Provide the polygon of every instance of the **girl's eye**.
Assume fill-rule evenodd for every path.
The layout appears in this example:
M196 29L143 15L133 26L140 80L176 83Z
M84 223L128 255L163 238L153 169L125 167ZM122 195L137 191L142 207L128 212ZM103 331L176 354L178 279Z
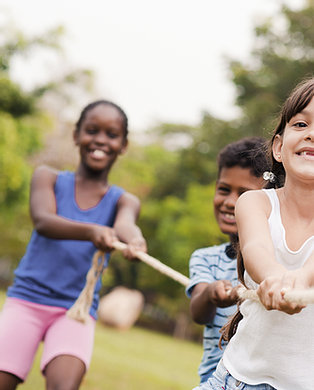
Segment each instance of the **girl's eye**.
M293 124L294 127L301 128L307 127L307 124L304 122L297 122Z
M229 188L225 187L218 187L218 191L221 193L225 194L230 192Z
M87 128L86 131L88 134L95 134L97 131L97 129L95 128Z
M116 133L112 132L108 132L107 134L109 138L113 139L118 137L119 135Z

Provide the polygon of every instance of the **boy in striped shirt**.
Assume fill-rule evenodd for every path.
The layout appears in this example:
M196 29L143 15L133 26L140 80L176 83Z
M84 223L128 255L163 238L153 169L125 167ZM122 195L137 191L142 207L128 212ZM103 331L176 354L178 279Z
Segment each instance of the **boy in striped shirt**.
M248 137L229 144L222 149L218 156L218 175L213 203L216 220L221 231L229 237L229 241L219 245L198 249L192 254L189 264L191 284L186 289L187 296L191 298L190 309L193 320L199 324L204 324L203 345L203 357L199 369L200 383L205 382L214 372L223 352L218 346L220 337L219 331L231 315L235 312L237 296L236 292L233 288L238 284L237 271L236 251L234 245L237 241L237 228L234 213L235 204L239 196L247 190L261 189L264 185L263 172L269 170L270 164L266 152L265 139L258 137Z

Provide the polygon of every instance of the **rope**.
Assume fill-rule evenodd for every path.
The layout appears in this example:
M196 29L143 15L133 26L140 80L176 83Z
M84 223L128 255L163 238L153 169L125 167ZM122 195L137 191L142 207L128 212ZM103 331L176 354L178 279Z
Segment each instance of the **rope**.
M105 255L102 251L96 251L92 260L92 265L86 276L86 283L78 298L73 305L67 312L67 316L83 323L87 323L89 316L89 312L93 298L93 294L97 280L102 275ZM190 282L189 278L167 266L158 260L142 251L137 251L135 254L138 259L155 269L186 287ZM127 244L118 241L113 244L114 249L121 251L126 250ZM98 260L101 256L101 261Z
M71 318L84 323L89 319L89 311L92 303L95 286L98 279L102 275L105 258L104 252L96 251L92 260L92 265L86 276L86 284L79 296L71 308L67 311L67 315ZM135 254L138 259L165 275L176 281L186 287L190 282L189 278L171 268L155 258L141 251L137 251ZM306 290L290 290L284 293L284 298L287 302L291 302L299 304L314 304L314 288ZM236 290L240 299L251 299L256 301L260 301L256 291L241 287ZM113 244L114 249L121 251L126 250L127 244L118 241Z
M176 281L184 286L188 286L190 282L190 279L166 265L164 264L160 261L144 252L138 250L135 254L138 259L165 275ZM114 248L120 251L122 251L126 249L127 245L121 242L118 241L113 244Z
M93 256L92 261L92 265L88 272L86 276L86 282L85 286L81 292L79 296L73 305L67 312L67 316L73 319L83 323L87 322L89 318L89 311L92 304L93 296L94 291L97 280L102 275L105 258L105 254L100 251L96 251Z
M312 289L302 290L287 290L284 295L284 298L287 302L300 304L303 305L310 304L314 304L314 288L310 288ZM256 290L251 290L244 287L241 287L236 290L240 299L251 299L256 301L260 301L260 300L257 294Z

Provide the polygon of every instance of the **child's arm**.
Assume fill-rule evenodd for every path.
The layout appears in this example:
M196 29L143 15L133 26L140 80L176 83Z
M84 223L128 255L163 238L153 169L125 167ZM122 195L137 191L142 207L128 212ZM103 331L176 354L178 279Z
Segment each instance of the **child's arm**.
M278 276L282 276L286 269L275 260L275 253L268 223L268 217L271 210L271 206L266 194L259 190L257 191L248 191L241 195L236 204L235 213L238 230L240 248L243 258L245 269L253 280L258 284L269 277Z
M117 235L118 239L128 244L128 249L124 253L125 256L130 259L136 257L135 254L136 251L140 251L147 252L146 242L142 234L141 230L136 224L140 211L140 203L139 199L135 196L131 194L126 192L120 198L117 205L117 212L115 220L113 227Z
M277 262L275 258L275 253L270 233L268 222L268 217L271 210L271 206L266 194L261 191L248 191L241 196L237 202L235 211L239 237L240 247L243 258L245 269L254 281L260 285L257 292L261 301L267 310L277 309L292 314L299 312L305 306L288 303L283 299L283 288L291 287L298 271L289 271L282 265Z
M235 304L238 298L235 288L234 290L230 281L226 280L220 280L210 283L198 283L193 289L191 294L190 309L191 314L192 318L196 323L200 324L204 324L208 323L212 321L216 313L216 307L227 307Z
M56 203L54 189L57 177L57 171L45 166L41 166L36 169L32 177L30 199L30 211L34 226L37 232L47 237L58 239L68 239L92 241L97 248L103 251L108 251L112 250L112 244L117 238L113 229L105 226L74 221L65 218L56 214Z

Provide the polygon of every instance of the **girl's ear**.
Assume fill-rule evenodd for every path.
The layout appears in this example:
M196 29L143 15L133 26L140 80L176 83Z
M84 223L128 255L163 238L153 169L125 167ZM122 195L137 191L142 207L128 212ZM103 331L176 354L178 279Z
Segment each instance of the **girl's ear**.
M273 141L272 150L273 155L274 159L278 162L282 162L281 152L282 146L282 136L278 134L277 134L274 139Z
M75 130L73 132L73 138L75 145L78 145L79 143L78 136L78 132L79 131Z
M124 154L127 150L128 146L128 141L129 140L125 139L122 147L120 151L120 154Z

